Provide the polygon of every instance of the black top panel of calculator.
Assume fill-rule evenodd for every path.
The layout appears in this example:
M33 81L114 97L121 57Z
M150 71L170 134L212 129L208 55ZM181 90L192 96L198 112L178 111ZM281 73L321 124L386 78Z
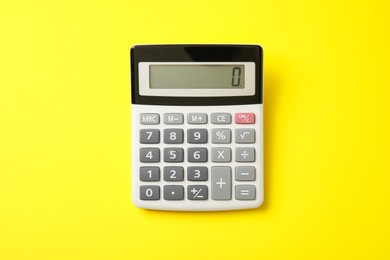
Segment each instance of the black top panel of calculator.
M131 63L132 104L163 105L194 106L231 105L256 104L261 104L263 97L263 66L262 62L263 58L263 53L262 48L258 45L236 45L198 44L191 44L187 45L136 45L132 47L130 55ZM249 96L200 97L190 97L150 96L141 96L139 93L139 77L138 64L141 62L237 62L254 62L256 67L255 74L255 85L256 83L255 95Z

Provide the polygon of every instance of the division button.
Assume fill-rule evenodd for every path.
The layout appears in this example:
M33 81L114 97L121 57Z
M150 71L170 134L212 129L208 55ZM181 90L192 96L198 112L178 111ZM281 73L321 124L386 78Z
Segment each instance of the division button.
M229 167L222 166L220 167L212 167L211 170L211 198L214 200L231 200L231 168Z
M140 199L143 200L159 200L160 198L160 187L157 185L144 185L140 186Z
M205 113L189 113L187 116L187 120L188 124L206 124L207 122L207 114Z
M164 199L167 200L183 200L184 198L184 187L180 185L166 185L163 187L163 191Z
M207 185L188 185L187 188L187 198L190 200L207 200L208 198L208 189Z
M235 188L235 196L236 200L255 200L256 194L256 189L254 185L237 185Z
M141 113L140 116L140 124L145 125L154 125L159 124L160 119L159 118L159 114L155 113Z
M171 125L183 124L184 118L183 114L179 113L167 113L163 115L163 118L164 124Z
M212 113L211 116L211 123L214 124L230 124L231 122L231 114L229 113Z
M255 149L252 147L240 147L235 149L235 161L238 162L254 162L255 160Z

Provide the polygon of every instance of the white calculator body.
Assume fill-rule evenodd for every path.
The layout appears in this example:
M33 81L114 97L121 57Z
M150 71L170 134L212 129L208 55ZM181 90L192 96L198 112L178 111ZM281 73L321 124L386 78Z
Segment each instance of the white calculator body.
M137 207L149 209L187 211L233 210L259 207L263 201L263 158L262 49L259 45L136 45L131 48L132 118L132 159L132 200Z

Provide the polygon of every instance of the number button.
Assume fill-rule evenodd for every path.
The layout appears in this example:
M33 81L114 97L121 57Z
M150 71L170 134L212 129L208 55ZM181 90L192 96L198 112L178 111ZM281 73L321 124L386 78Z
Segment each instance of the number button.
M184 152L183 148L164 148L164 162L183 162Z
M176 144L183 143L183 130L181 129L165 129L164 132L164 143L171 144Z
M148 163L159 162L160 160L160 150L157 148L141 148L140 151L140 162Z
M140 143L145 144L155 144L160 142L160 133L158 129L144 129L140 130Z
M157 185L144 185L140 186L140 199L143 200L159 200L160 198L160 187Z
M207 162L207 148L188 148L188 162Z
M163 174L164 172L164 181L183 181L184 179L184 171L183 167L175 166L171 167L164 167Z
M187 142L190 143L207 143L208 140L207 135L207 129L188 129L187 134Z
M160 168L158 167L140 167L140 180L143 181L147 181L145 182L152 181L159 181L160 179Z
M208 179L208 168L203 166L198 166L200 167L188 167L187 170L187 179L190 181L207 181Z

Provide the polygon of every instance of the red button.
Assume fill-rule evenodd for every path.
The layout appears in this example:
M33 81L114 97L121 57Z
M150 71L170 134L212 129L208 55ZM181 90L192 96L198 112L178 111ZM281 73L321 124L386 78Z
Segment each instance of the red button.
M255 122L255 114L253 113L236 113L235 116L235 123L238 124L254 124Z

